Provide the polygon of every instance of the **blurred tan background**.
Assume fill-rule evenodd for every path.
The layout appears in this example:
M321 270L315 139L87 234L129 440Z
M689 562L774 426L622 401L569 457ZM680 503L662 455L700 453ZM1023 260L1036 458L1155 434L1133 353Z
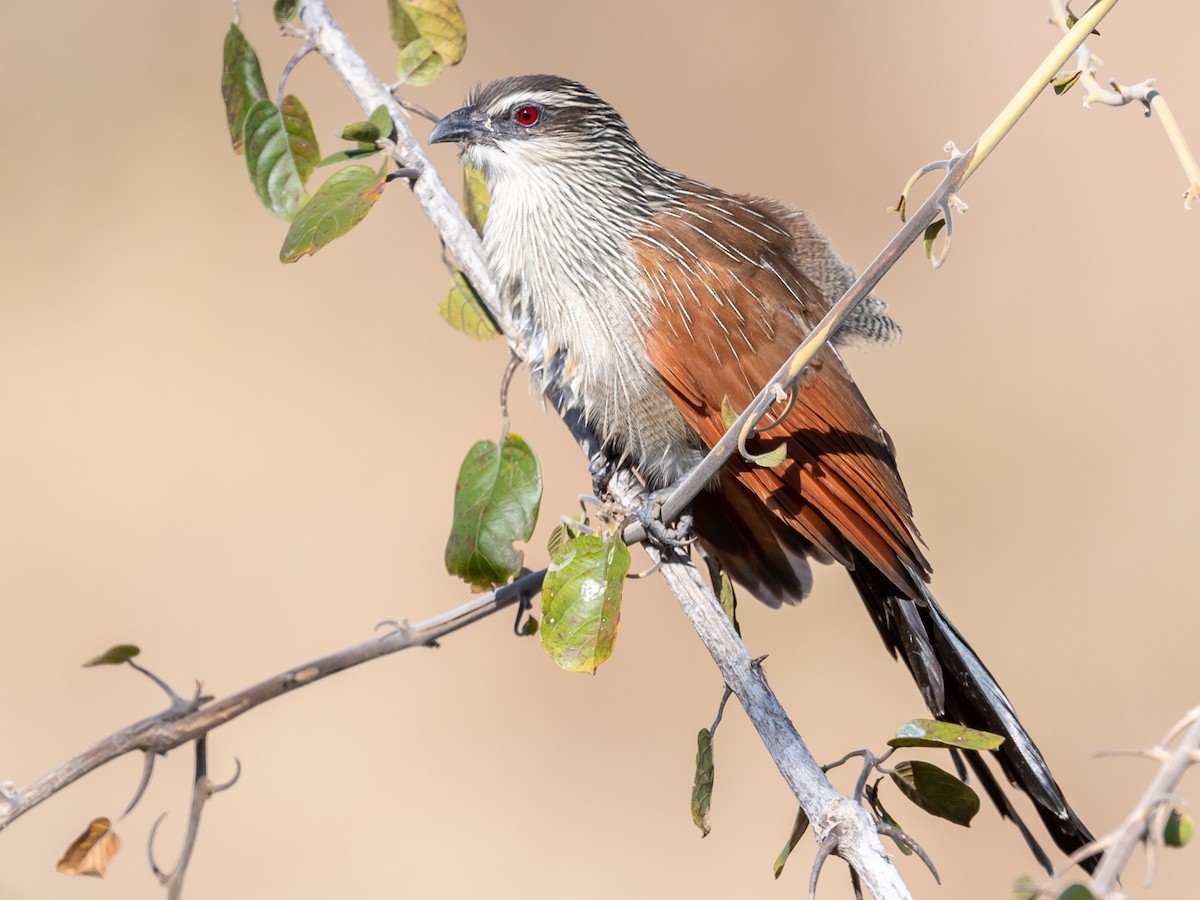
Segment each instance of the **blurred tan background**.
M506 351L452 333L434 311L447 286L435 234L399 184L352 236L292 267L275 261L286 227L262 210L228 144L218 82L228 6L115 0L96 4L10 4L0 67L5 190L0 225L0 778L23 784L96 739L164 705L156 687L129 670L82 670L80 662L116 642L140 643L145 664L185 693L196 678L218 696L367 636L380 618L426 618L468 597L441 566L457 464L472 441L497 434L496 387ZM880 288L907 332L899 346L849 358L877 414L893 436L936 572L933 589L1007 689L1080 814L1099 832L1115 826L1153 775L1150 762L1088 758L1098 748L1149 744L1200 698L1197 675L1200 428L1195 417L1196 267L1200 213L1180 210L1185 180L1158 125L1131 109L1082 111L1075 93L1044 97L971 185L952 256L938 273L914 250ZM215 733L209 747L215 780L244 764L241 784L209 805L187 886L188 897L410 897L801 896L813 853L808 843L776 885L770 867L794 815L788 793L744 718L732 708L718 737L714 833L702 843L687 813L695 732L713 717L721 683L671 597L653 582L630 587L617 655L594 679L559 673L534 641L513 639L508 613L451 636L438 651L402 653L275 701ZM471 33L466 62L414 98L446 113L476 81L530 70L571 74L619 107L651 155L695 177L809 208L856 267L867 263L897 226L885 211L911 172L953 139L966 148L1056 40L1044 3L691 3L462 0ZM901 666L889 660L843 573L824 569L805 607L776 613L745 603L740 615L751 651L770 654L770 679L819 759L882 741L923 705ZM0 899L161 897L143 858L148 826L166 809L158 859L171 865L187 811L191 750L166 757L138 810L116 826L126 844L104 883L56 875L54 861L93 815L117 815L133 793L141 761L128 756L57 796L0 836ZM1125 83L1155 74L1196 147L1200 147L1199 10L1186 0L1120 6L1094 46ZM1017 833L986 806L969 832L926 818L893 794L892 810L930 850L945 879L941 891L911 858L899 863L918 896L1006 897L1016 875L1037 873ZM589 484L582 459L559 423L528 396L518 377L514 424L542 453L547 495L528 563L542 565L547 530ZM310 57L292 78L331 153L335 129L362 115L321 61ZM334 14L380 73L395 64L382 2L335 2ZM245 0L243 21L271 86L297 42L277 38L266 0ZM1156 891L1143 894L1139 860L1125 878L1131 896L1194 897L1200 849L1165 855ZM843 866L829 865L821 897L849 897ZM452 149L432 153L448 182L459 179Z

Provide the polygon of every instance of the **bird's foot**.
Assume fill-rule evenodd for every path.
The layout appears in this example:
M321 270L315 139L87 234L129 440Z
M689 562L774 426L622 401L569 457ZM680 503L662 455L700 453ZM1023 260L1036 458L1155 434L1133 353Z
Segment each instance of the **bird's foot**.
M637 511L637 517L652 542L667 549L678 550L686 550L696 539L691 533L694 518L688 509L673 523L665 523L662 519L662 506L671 493L671 488L651 493Z

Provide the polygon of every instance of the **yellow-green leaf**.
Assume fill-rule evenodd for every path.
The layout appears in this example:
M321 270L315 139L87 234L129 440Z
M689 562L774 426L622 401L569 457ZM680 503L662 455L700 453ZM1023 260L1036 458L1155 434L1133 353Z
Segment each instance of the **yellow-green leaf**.
M540 633L543 645L557 665L571 672L592 672L611 656L619 627L620 607L624 580L631 563L629 550L616 534L605 539L595 535L580 535L567 543L553 557L543 587L543 613Z
M338 136L345 140L374 144L381 136L380 128L374 123L367 121L358 121L344 126Z
M717 594L723 610L732 623L736 633L740 636L740 625L737 618L737 600L732 580L715 556L709 555L705 557L710 577L714 590Z
M798 808L797 815L794 821L791 832L787 841L774 863L774 876L777 880L782 873L787 860L809 826L809 820L803 808Z
M92 658L84 663L83 667L91 667L103 665L119 665L140 654L140 647L130 644L112 646L103 653Z
M727 429L733 426L740 414L734 411L730 403L728 396L723 396L721 404L721 415Z
M243 128L248 111L257 101L269 98L257 55L237 25L233 23L225 38L221 88L225 104L232 147L237 154L243 152Z
M517 435L511 433L501 446L491 441L480 441L471 448L461 466L455 490L453 526L445 551L445 563L448 572L464 580L475 590L486 590L506 583L522 566L523 552L514 548L515 541L529 541L536 523L542 492L542 478L538 461L528 444Z
M396 68L398 80L416 86L424 86L435 80L443 68L444 60L434 49L431 41L426 38L419 38L402 49Z
M455 0L388 0L391 38L402 51L416 40L423 38L429 41L433 49L446 65L455 65L462 60L466 49L466 35L465 20Z
M280 252L280 260L285 263L295 262L305 255L313 253L350 230L366 216L382 192L386 181L386 161L378 172L364 165L349 166L339 170L323 183L309 202L295 215Z
M924 236L924 251L928 259L933 259L933 247L937 236L946 224L944 219L939 219L928 226L925 231Z
M1082 74L1082 70L1078 69L1073 72L1055 78L1051 83L1056 95L1061 95L1067 92L1078 80Z
M1096 900L1095 895L1084 884L1075 884L1064 890L1059 896L1058 900Z
M1164 829L1164 840L1167 846L1178 848L1186 846L1192 838L1194 829L1193 819L1188 815L1179 813L1178 810L1172 810L1169 816Z
M706 837L711 831L708 815L711 803L714 780L713 744L711 731L707 728L703 728L698 733L694 780L691 803L691 812L693 821L702 832L702 837Z
M896 736L888 741L890 747L947 747L967 750L986 751L998 749L1005 740L1003 736L984 731L969 728L953 723L924 718L917 718L906 723L897 730Z
M444 320L454 328L477 340L485 340L498 336L500 332L468 280L462 273L455 271L451 273L450 290L447 296L438 306L438 311Z
M750 457L750 460L757 465L766 468L773 468L782 464L787 457L787 449L786 444L781 443L770 451Z
M317 140L310 118L299 99L289 94L284 100L281 111L270 100L259 100L251 106L245 118L243 134L248 171L257 194L265 206L278 217L290 222L308 200L304 185L320 158Z
M481 171L465 164L463 169L464 179L464 189L463 194L465 215L478 234L482 236L490 203L490 196Z

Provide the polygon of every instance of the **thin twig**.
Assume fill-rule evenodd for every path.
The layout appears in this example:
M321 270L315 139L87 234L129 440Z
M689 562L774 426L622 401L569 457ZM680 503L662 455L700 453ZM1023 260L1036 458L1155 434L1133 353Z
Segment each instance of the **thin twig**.
M241 773L241 762L235 759L236 768L234 774L228 781L221 784L214 784L207 778L206 736L202 736L195 741L195 770L192 795L186 832L177 862L169 874L159 869L154 857L153 846L157 831L166 814L160 815L152 827L147 842L147 853L151 870L163 886L167 887L167 900L180 900L185 876L196 844L203 807L214 795L230 788L237 782Z
M1164 96L1154 88L1155 78L1148 78L1136 84L1125 86L1110 79L1108 89L1101 85L1095 76L1096 68L1093 64L1100 62L1091 52L1086 43L1081 43L1075 51L1080 86L1084 89L1083 107L1088 108L1094 103L1111 106L1123 106L1135 101L1143 105L1147 117L1156 112L1167 137L1190 183L1184 194L1184 208L1190 211L1192 202L1200 197L1200 166ZM1051 0L1051 23L1067 32L1068 13L1064 0Z
M425 621L402 626L381 637L375 637L287 671L183 715L172 709L146 718L103 739L23 787L0 793L0 831L59 790L103 765L129 752L163 753L194 740L263 703L344 670L411 647L428 647L440 638L538 592L546 572L542 569Z
M316 49L312 41L308 40L297 50L284 66L280 76L276 104L282 106L287 82L292 72L296 66L303 58Z

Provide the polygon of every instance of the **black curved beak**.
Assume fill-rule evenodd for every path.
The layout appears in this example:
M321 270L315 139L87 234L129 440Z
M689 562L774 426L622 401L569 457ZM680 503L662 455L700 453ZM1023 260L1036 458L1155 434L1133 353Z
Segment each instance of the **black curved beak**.
M466 106L447 115L435 125L429 137L429 143L458 142L480 138L491 131L486 120L473 106Z

